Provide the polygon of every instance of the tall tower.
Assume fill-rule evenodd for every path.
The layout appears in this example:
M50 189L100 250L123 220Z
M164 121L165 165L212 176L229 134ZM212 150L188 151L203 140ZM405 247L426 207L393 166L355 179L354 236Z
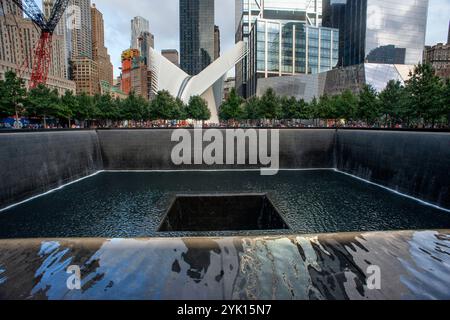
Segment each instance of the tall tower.
M96 7L94 3L91 8L92 28L92 38L93 56L93 60L97 63L99 75L99 82L104 81L111 85L113 84L113 68L108 50L105 46L104 33L104 24L103 15Z
M73 58L83 57L87 58L92 59L93 55L92 50L92 32L91 9L91 0L70 0L69 8L77 8L77 10L74 10L68 13L67 19L71 19L71 22L77 21L77 24L82 28L72 28L69 30L70 38L70 56L73 60Z
M343 31L344 37L343 66L357 65L366 62L373 63L414 65L422 61L426 35L427 17L429 0L415 1L410 2L406 11L403 2L376 0L347 0L345 11Z
M180 0L180 40L181 62L181 68L187 73L191 75L197 75L210 64L214 61L214 0Z
M131 49L138 49L140 48L139 39L140 38L142 33L151 31L149 29L149 21L142 17L139 16L135 17L131 21Z

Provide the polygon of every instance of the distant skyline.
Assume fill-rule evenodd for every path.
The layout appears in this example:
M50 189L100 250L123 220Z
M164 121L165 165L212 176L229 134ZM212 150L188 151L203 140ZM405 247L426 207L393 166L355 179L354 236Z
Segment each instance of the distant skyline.
M112 62L114 65L114 73L116 78L120 73L119 69L121 52L129 47L131 36L130 20L137 16L141 16L148 20L150 24L150 32L154 34L155 38L155 48L159 51L163 49L175 49L179 51L179 0L138 0L127 2L125 6L123 0L91 0L103 14L105 22L105 37L106 45L111 55ZM439 42L445 43L447 41L449 20L450 16L450 0L430 0L426 44L430 46ZM235 14L234 7L235 0L216 0L215 4L216 8L215 13L215 24L219 26L221 31L221 51L224 53L233 46L235 37L234 32L234 18Z

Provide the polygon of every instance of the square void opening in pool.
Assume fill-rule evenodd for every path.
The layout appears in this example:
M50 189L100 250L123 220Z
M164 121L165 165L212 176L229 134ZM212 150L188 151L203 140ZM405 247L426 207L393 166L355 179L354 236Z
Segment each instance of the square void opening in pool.
M286 230L290 228L284 221L274 205L266 194L218 194L216 195L177 195L171 205L158 231L163 232L198 232L217 231L268 230Z

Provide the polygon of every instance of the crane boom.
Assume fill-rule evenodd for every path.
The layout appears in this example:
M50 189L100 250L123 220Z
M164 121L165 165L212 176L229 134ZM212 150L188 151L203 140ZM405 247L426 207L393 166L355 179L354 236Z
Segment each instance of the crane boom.
M52 43L53 33L68 5L69 0L56 0L53 6L49 20L46 19L41 9L37 5L34 0L12 0L33 22L41 31L41 34L34 53L32 71L31 75L30 88L33 88L40 84L46 84L51 63L52 49Z
M41 30L46 30L47 26L47 22L44 16L44 15L40 9L33 0L12 0Z
M47 25L48 23L48 29L52 30L53 31L54 30L61 19L67 7L70 0L56 0L55 4L54 5L49 19Z

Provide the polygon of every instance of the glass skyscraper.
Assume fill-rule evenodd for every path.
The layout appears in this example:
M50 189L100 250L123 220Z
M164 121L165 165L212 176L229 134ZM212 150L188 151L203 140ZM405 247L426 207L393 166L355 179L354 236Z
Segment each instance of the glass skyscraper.
M330 70L338 64L339 32L335 29L321 27L322 17L322 0L236 0L236 41L244 40L248 45L249 55L236 69L236 86L240 94L247 97L255 94L258 79L300 74L312 74Z
M381 0L347 0L343 12L342 1L324 0L328 3L324 6L325 26L339 27L342 34L341 55L339 60L341 65L347 66L365 63L404 64L413 65L422 61L423 50L425 42L428 8L429 0L403 1Z
M299 22L291 21L284 21L257 19L250 35L249 46L249 67L248 94L252 95L256 92L257 82L258 78L263 78L285 76L299 74L314 74L331 70L338 64L339 40L339 32L337 29L318 27Z
M190 75L197 75L210 64L214 61L214 0L180 0L180 64L182 69Z

